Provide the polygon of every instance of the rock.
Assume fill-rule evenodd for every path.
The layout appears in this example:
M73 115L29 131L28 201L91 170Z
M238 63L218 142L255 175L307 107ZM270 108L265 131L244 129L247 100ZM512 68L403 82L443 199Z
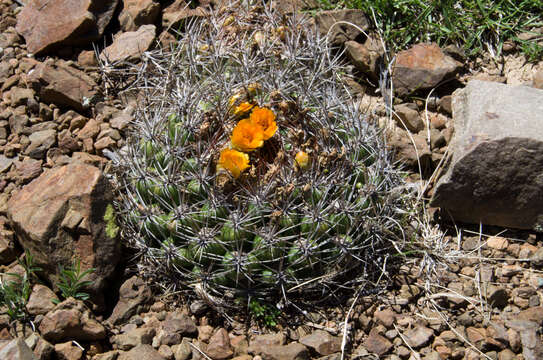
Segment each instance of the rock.
M520 86L516 87L495 83L476 81L470 81L465 88L454 93L453 106L455 133L449 148L453 155L448 169L438 182L430 206L444 208L455 220L524 229L543 228L543 203L539 200L543 195L542 179L534 174L538 174L543 163L543 132L539 131L540 117L543 101L543 90Z
M155 329L151 327L143 327L141 328L137 328L133 330L126 333L122 334L115 335L112 339L112 344L116 346L117 349L125 351L129 350L133 348L142 344L152 344L152 340L156 333Z
M160 4L152 0L123 0L123 9L119 16L119 20L122 30L126 32L129 31L136 31L141 25L154 24L159 17L161 8Z
M210 339L208 345L206 349L206 354L214 360L224 360L230 358L234 353L231 347L228 332L223 328L219 328Z
M112 275L119 259L119 244L116 238L110 238L105 231L106 223L102 220L112 195L107 180L99 169L89 165L77 163L67 165L49 170L31 183L13 194L8 203L8 216L14 225L21 245L32 252L37 266L42 267L42 274L53 284L58 284L59 264L67 267L72 265L74 259L79 259L83 270L95 268L94 272L85 277L92 283L86 288L95 298L95 304L101 297L101 292L105 287L107 279ZM81 214L81 220L74 231L67 231L60 226L70 211Z
M78 55L77 61L80 66L85 67L93 67L98 66L98 63L95 52L92 50L88 50L84 51L80 51L82 52Z
M0 349L0 359L7 360L39 360L33 353L32 351L21 337L17 339L14 339L10 341Z
M511 328L519 332L522 346L522 354L525 360L536 360L543 359L543 345L539 336L537 332L538 332L539 325L535 322L522 320L514 320L507 323Z
M515 360L516 358L516 354L510 350L508 349L503 349L498 355L498 360Z
M259 354L266 348L270 346L280 346L286 344L286 336L282 333L272 333L268 334L257 335L252 339L250 340L249 345L248 352L250 353Z
M521 311L518 315L515 316L515 319L534 322L540 325L543 325L543 307L537 306L538 307L533 307L526 310Z
M530 258L530 262L535 265L538 266L542 266L543 264L543 247L542 249L541 247L537 249L535 253L534 252ZM0 172L2 172L1 169L2 160L0 155Z
M95 148L98 153L102 153L102 149L103 150L107 148L112 148L116 147L116 141L109 137L104 137L95 142L94 145Z
M355 25L365 31L369 30L370 23L364 12L358 9L345 9L343 10L336 10L322 11L315 16L315 23L320 33L324 36L328 35L331 42L335 44L341 44L347 41L356 39L364 34L353 26L346 24L335 24L338 22L347 22Z
M25 38L29 53L40 54L52 51L62 46L71 45L86 45L99 39L110 21L117 6L119 0L85 0L81 1L61 0L52 0L45 2L41 0L30 0L18 15L16 30Z
M143 360L141 359L150 360L165 360L152 346L147 344L143 344L136 347L127 352L119 354L118 360Z
M83 351L79 346L74 345L72 341L58 344L54 346L57 360L79 360L83 359Z
M500 287L490 286L489 286L487 290L487 300L489 305L493 307L500 308L504 308L507 304L509 299L509 295L506 289Z
M39 95L41 101L55 104L62 107L70 107L78 111L83 111L87 109L92 101L97 95L97 86L93 79L83 72L68 65L61 61L54 63L50 61L46 61L37 65L35 69L28 75L28 80Z
M404 162L407 167L411 168L418 169L419 163L422 170L430 168L432 161L432 153L425 137L418 134L409 134L404 130L398 129L391 137L389 141L388 146L394 150L396 154L396 158Z
M200 316L204 314L209 308L208 304L204 301L200 300L193 300L190 305L190 309L191 313L197 316Z
M189 7L185 0L175 0L172 4L165 8L162 12L162 25L164 29L168 29L172 28L177 30L182 21L187 21L191 19L204 17L207 16L207 12L202 7L192 8Z
M29 314L34 315L44 315L55 308L55 304L51 300L58 299L55 293L46 286L39 284L35 284L32 289L32 292L26 305L26 308Z
M93 357L92 356L92 360L117 360L119 355L119 351L115 350L113 351L109 351L104 353L98 354Z
M5 228L5 222L0 220L0 265L8 264L14 261L17 257L18 252L15 247L15 239L14 232Z
M38 359L43 360L53 359L54 354L55 350L53 345L48 342L41 337L39 337L38 341L35 347L34 347L33 351L35 355Z
M262 359L277 360L304 360L310 358L308 349L303 345L297 342L293 342L286 345L272 345L268 347L264 347L259 355L261 355Z
M136 31L122 33L114 39L113 43L104 49L100 55L100 60L114 63L126 61L130 62L140 60L142 54L150 48L154 40L156 33L156 27L153 25L143 25Z
M318 8L318 3L314 0L278 0L275 4L275 8L280 12L284 14L291 14L305 10L310 10Z
M13 159L5 157L4 155L0 155L0 173L2 173L6 171L10 168L14 161Z
M363 345L369 352L374 353L381 357L387 353L393 348L393 344L387 339L378 333L376 329L372 329L369 334L368 338L364 341Z
M187 360L189 359L191 354L192 354L192 350L190 344L190 339L186 338L184 338L181 342L181 343L177 345L173 345L171 348L173 352L175 360Z
M126 128L133 120L133 117L128 113L124 111L123 111L114 115L110 121L110 126L115 129L122 130Z
M21 161L15 161L14 163L16 170L16 175L17 181L21 183L21 184L25 184L31 180L37 177L41 174L42 170L42 166L43 160L37 160L28 158ZM20 236L19 239L20 242Z
M143 306L149 303L152 298L152 293L150 289L141 278L134 276L123 283L119 291L119 300L113 310L112 314L107 320L110 324L117 325L127 322L133 315L142 311Z
M322 330L317 330L310 334L310 335L300 338L300 343L308 347L312 348L321 355L329 355L341 351L341 338L336 337L331 335L327 332Z
M35 159L42 159L45 155L48 149L55 145L56 141L56 130L50 129L52 130L48 130L38 131L33 133L29 136L30 144L25 150L25 154Z
M378 80L380 72L380 67L384 53L382 45L378 39L370 35L363 44L350 40L344 43L346 53L353 65L361 72L368 75L373 80Z
M30 99L34 99L34 92L32 89L18 88L12 88L11 90L10 88L11 106L16 107L22 105L27 105L28 100Z
M486 244L489 248L497 250L506 250L509 245L508 241L506 238L497 236L493 236L488 238Z
M419 90L431 89L444 80L452 78L460 69L463 65L451 57L444 54L437 44L431 43L417 44L409 49L398 53L394 65L392 78L395 93L400 97Z
M381 311L375 311L374 316L377 322L381 323L382 324L387 328L392 328L394 323L396 319L396 314L392 309L388 308L385 309Z
M69 298L58 304L51 312L47 313L41 322L39 328L40 332L45 340L56 343L63 340L92 341L101 340L106 338L106 329L99 322L95 320L92 314L85 304L81 301L73 298Z
M160 344L167 345L172 345L179 344L184 336L193 336L197 334L198 330L194 322L191 318L186 315L181 315L177 314L174 318L167 319L161 323L160 331L158 331L157 338Z
M535 88L539 89L543 89L543 69L541 69L534 74L532 86Z
M417 349L422 347L428 344L431 340L433 336L433 330L430 329L424 326L416 326L415 328L407 330L404 334L406 340L410 347Z
M395 106L394 111L394 115L393 117L399 127L405 130L408 130L414 133L417 133L425 128L425 125L416 109L416 105L412 104L400 104Z

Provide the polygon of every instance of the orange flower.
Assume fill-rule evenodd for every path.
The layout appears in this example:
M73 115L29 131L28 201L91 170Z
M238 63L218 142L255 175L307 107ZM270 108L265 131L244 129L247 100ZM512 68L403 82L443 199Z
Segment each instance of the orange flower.
M258 107L255 107L250 116L250 121L259 126L262 130L263 136L263 140L267 140L273 136L277 130L277 125L275 121L275 115L272 110L266 108L262 108Z
M246 152L255 150L263 145L263 139L264 135L262 130L259 126L255 126L255 124L248 119L244 119L239 121L237 125L234 129L232 133L231 140L232 145L239 150Z
M295 160L298 166L302 169L306 169L309 165L309 156L306 152L302 151L299 151L295 156Z
M231 173L234 178L238 178L245 169L249 167L249 156L242 152L236 150L230 149L225 149L221 151L219 161L217 166L217 170L225 169Z
M242 103L234 109L234 114L237 115L242 115L250 111L255 105L252 104L247 102L244 102Z

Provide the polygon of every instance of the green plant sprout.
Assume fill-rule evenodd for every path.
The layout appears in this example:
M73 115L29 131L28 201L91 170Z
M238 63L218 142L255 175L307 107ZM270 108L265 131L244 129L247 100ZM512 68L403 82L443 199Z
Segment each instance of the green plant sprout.
M70 297L81 300L88 300L90 296L87 292L80 291L89 285L93 282L88 280L83 280L87 275L93 273L96 269L92 267L82 272L81 266L81 262L78 258L71 267L65 268L61 265L59 265L60 279L58 286L61 291L62 298L66 299ZM62 301L58 299L52 299L52 303L57 304Z

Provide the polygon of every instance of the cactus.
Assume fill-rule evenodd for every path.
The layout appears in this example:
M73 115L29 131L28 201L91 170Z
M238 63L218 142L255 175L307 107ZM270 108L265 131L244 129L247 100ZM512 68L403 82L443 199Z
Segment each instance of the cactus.
M367 121L367 116L357 106L343 82L347 72L341 59L313 29L304 16L282 17L265 5L247 8L232 20L231 13L211 14L206 21L189 23L174 49L148 52L130 91L136 89L146 102L135 114L134 128L115 165L121 200L116 204L123 235L141 254L141 267L168 288L196 284L208 294L233 306L239 297L281 298L316 295L321 298L340 288L352 288L357 284L373 281L393 248L391 244L401 238L401 226L409 220L410 195L400 190L403 184L402 175L392 164L379 130ZM232 148L233 130L242 122L244 129L238 128L235 141L239 143L255 108L267 115L267 137L251 132L251 142L226 155L240 159L230 170L220 152ZM244 23L251 23L249 31Z

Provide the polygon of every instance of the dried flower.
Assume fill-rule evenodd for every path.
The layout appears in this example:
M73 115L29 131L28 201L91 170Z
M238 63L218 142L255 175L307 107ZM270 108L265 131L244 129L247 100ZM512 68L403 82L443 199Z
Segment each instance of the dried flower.
M255 105L247 102L244 102L242 103L234 109L234 114L237 115L242 115L250 111Z
M309 165L310 161L309 156L306 152L302 151L299 151L295 156L295 160L298 166L302 169L307 169Z
M236 150L230 149L225 149L221 151L220 156L217 167L217 171L224 169L230 172L234 178L238 178L244 170L249 167L249 156L245 153Z
M239 150L246 152L255 150L263 145L264 137L263 131L260 126L256 125L249 119L244 119L239 121L237 125L234 129L232 133L231 140L232 145Z
M267 140L273 136L277 130L277 125L275 121L275 115L271 109L265 108L255 107L250 116L250 121L259 126L262 130L263 136L263 140Z

